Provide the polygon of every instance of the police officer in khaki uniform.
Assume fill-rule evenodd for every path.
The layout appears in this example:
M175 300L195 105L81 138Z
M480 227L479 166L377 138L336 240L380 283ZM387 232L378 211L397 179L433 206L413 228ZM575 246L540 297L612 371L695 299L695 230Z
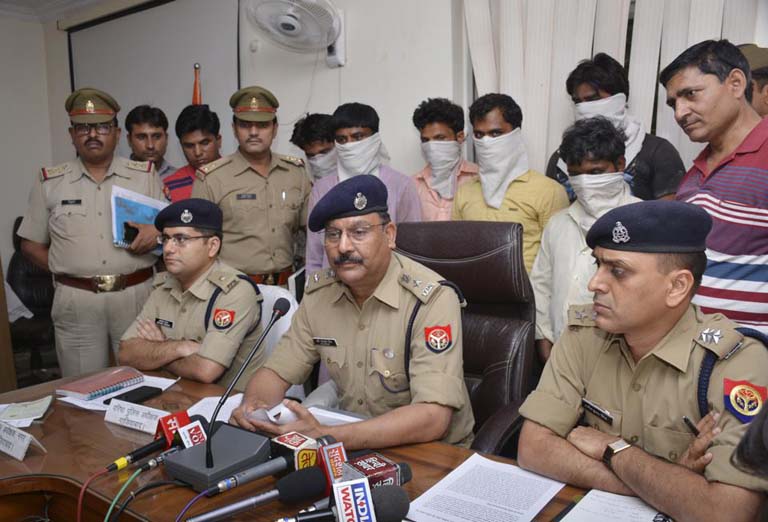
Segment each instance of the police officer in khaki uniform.
M472 439L473 417L468 393L463 379L462 335L459 299L453 289L439 284L440 276L422 265L394 253L396 230L387 213L387 191L385 185L375 176L356 176L337 185L318 202L309 219L309 229L316 232L325 228L325 249L333 268L310 275L304 297L288 331L265 364L250 380L243 403L233 414L233 421L242 427L276 433L296 430L309 436L332 435L349 449L386 447L441 439L449 443L469 445ZM299 420L282 425L259 422L249 415L255 408L271 406L279 402L290 385L304 383L320 358L327 364L331 378L337 385L341 409L372 417L361 422L339 426L322 426L304 407L292 401L285 402ZM416 305L420 306L406 349L404 341L409 320Z
M157 231L152 224L134 224L139 233L127 249L113 245L111 195L112 187L122 187L156 199L162 199L161 187L152 163L128 160L114 155L120 134L116 116L120 106L109 94L90 88L83 88L72 93L64 103L71 121L69 132L79 158L51 168L43 168L30 193L29 204L18 233L22 238L22 250L34 263L52 272L55 280L55 292L52 310L58 359L64 377L107 367L109 363L108 346L116 353L120 337L134 319L151 291L152 266L157 259L151 252L156 246Z
M525 419L517 456L522 467L579 486L636 496L677 520L755 520L768 481L745 474L730 462L732 452L767 398L768 352L760 342L737 331L737 325L720 314L707 315L690 303L706 267L705 240L712 223L706 211L690 204L670 201L647 201L619 207L602 216L589 231L586 240L599 266L588 287L594 292L594 306L573 307L569 312L569 326L555 345L538 386L519 409ZM709 420L716 422L714 429L697 437L684 420L684 415L700 427ZM714 364L709 382L697 394L705 358ZM695 445L704 437L711 446L696 450Z
M249 274L256 283L273 285L286 285L289 276L293 273L294 251L294 236L306 225L307 203L311 188L302 159L273 153L270 148L278 128L276 112L279 104L274 95L264 88L254 86L241 89L230 97L230 104L234 111L233 130L239 145L238 151L204 166L197 171L192 196L209 200L219 205L224 214L222 260L237 269Z
M261 296L254 284L243 274L217 259L221 244L222 212L215 204L203 199L189 199L172 204L159 213L155 221L156 228L163 231L158 241L163 245L163 257L167 271L155 276L154 289L139 315L123 336L120 346L119 361L142 370L154 370L163 367L182 377L207 383L216 382L227 387L245 361L260 334ZM235 387L242 390L249 377L264 362L264 352L259 350Z

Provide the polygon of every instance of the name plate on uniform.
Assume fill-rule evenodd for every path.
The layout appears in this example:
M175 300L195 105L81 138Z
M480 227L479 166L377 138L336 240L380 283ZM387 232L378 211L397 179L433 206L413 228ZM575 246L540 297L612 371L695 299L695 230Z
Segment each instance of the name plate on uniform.
M22 462L30 445L31 444L40 449L43 453L47 453L46 449L37 440L34 436L28 433L6 423L0 421L0 451L7 454Z
M110 404L105 416L105 421L119 425L128 428L151 434L155 433L158 421L162 417L169 415L165 411L114 399L110 403Z

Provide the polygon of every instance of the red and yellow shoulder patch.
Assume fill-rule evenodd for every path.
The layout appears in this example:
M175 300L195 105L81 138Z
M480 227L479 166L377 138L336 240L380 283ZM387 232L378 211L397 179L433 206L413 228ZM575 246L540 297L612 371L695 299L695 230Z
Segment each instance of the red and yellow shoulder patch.
M214 327L221 330L229 328L233 324L235 317L235 310L215 309L213 317L213 323Z
M431 327L426 327L424 330L426 348L435 353L441 353L448 350L452 345L451 324L446 325L439 325Z
M762 386L758 386L746 380L736 381L728 379L724 379L724 407L743 423L748 423L759 413L768 397L768 389Z

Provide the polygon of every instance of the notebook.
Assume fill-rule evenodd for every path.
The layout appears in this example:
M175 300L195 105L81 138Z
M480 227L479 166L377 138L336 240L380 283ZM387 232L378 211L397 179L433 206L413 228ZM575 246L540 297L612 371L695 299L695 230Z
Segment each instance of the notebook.
M121 366L80 379L67 384L57 389L56 393L62 395L83 400L90 400L139 383L143 382L144 378L143 374L134 368Z

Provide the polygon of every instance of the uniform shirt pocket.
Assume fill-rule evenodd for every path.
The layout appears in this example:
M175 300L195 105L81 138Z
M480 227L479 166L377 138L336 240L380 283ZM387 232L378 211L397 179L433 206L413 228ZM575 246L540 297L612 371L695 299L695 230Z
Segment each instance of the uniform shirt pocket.
M671 462L676 462L682 454L683 455L694 438L692 434L688 432L674 430L666 428L645 425L643 429L643 449L647 452L658 457L665 459Z
M367 390L372 399L376 401L380 400L388 406L395 407L410 403L410 384L406 374L402 357L392 351L373 348L370 352L370 364L369 377L373 380L374 386ZM374 385L378 382L378 386Z
M334 347L324 346L319 348L320 357L322 362L326 365L330 376L334 381L338 383L342 374L342 369L346 366L345 355L345 350L340 346L332 346Z
M88 207L81 202L74 204L59 204L52 209L49 220L50 230L52 234L62 237L72 237L88 235L92 230L92 224L88 222Z
M257 194L255 190L251 190L230 194L224 201L224 208L229 210L229 213L239 219L247 219L253 217L254 213L265 208L266 201L263 194Z
M597 414L584 407L584 424L607 434L621 436L622 416L622 412L606 408L595 401L591 401L609 413L612 420L608 421L602 418Z

